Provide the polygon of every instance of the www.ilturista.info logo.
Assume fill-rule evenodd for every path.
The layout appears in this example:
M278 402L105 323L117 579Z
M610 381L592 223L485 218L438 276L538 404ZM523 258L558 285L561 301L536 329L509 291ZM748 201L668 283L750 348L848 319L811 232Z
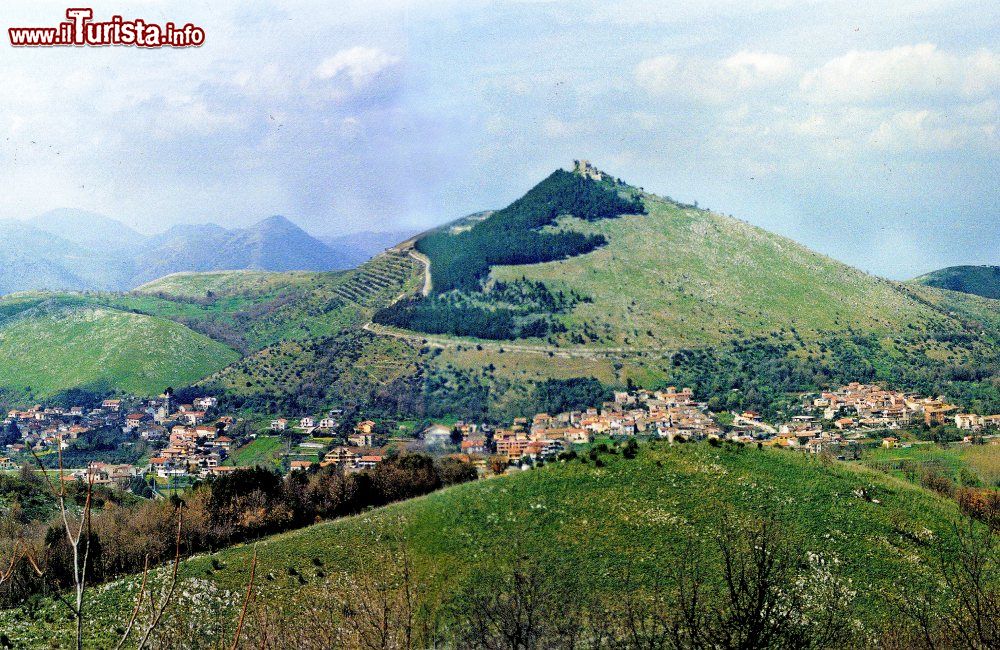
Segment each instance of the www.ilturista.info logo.
M190 23L180 26L171 21L161 25L140 19L126 20L117 14L105 22L94 22L92 8L70 8L65 11L67 20L54 27L12 27L8 29L11 45L18 47L89 46L106 46L111 45L153 48L166 47L200 47L205 42L205 33L203 29Z

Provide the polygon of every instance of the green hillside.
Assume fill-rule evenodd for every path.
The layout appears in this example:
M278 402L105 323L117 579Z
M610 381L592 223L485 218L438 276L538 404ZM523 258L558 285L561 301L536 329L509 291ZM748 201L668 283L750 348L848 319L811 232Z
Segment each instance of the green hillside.
M242 270L232 271L186 272L171 274L144 284L134 289L133 293L139 294L162 295L178 299L203 299L215 296L252 295L265 295L279 289L294 286L301 281L319 277L324 274L308 272L277 272Z
M422 415L506 419L538 409L537 384L546 380L594 377L609 385L691 385L717 408L753 408L772 415L794 402L788 393L816 390L847 381L877 381L928 394L944 394L972 409L1000 411L1000 384L990 380L1000 359L1000 302L914 284L899 283L871 276L741 221L649 194L592 171L583 173L555 172L505 210L480 213L431 231L329 284L319 295L333 291L353 309L323 313L317 319L337 327L301 329L280 341L271 320L247 321L245 328L268 327L272 337L250 337L267 346L237 363L205 381L232 396L228 406L273 412L317 412L336 403L357 403L388 417ZM223 304L226 295L267 294L260 285L288 281L280 276L248 276L245 290L234 275L178 276L141 289L145 299L186 294L185 308L210 290L215 304ZM412 245L430 260L431 292L418 292L420 267L406 252ZM383 291L377 278L390 263L406 271ZM297 313L298 298L290 302L287 313Z
M401 294L415 291L419 280L419 264L405 254L385 253L350 271L325 273L297 272L275 273L244 271L175 274L141 286L128 295L108 297L110 304L176 320L248 353L285 341L313 339L333 335L352 327L358 327L369 319L373 310L397 299Z
M774 516L801 579L797 588L819 589L801 604L804 619L822 616L816 600L834 588L851 633L841 647L863 647L891 628L901 634L908 624L899 604L917 595L927 598L934 611L950 607L955 595L938 584L934 572L958 514L954 503L899 480L856 466L823 463L797 453L727 446L657 444L630 460L618 453L599 456L600 462L575 460L516 475L459 486L364 514L273 537L259 543L254 613L244 631L250 641L261 634L261 620L290 633L332 634L344 616L359 616L360 604L377 592L395 602L404 578L418 600L420 648L457 631L486 591L512 587L504 580L521 566L556 591L547 607L569 602L580 606L578 626L594 624L586 613L608 612L616 625L627 621L625 606L672 595L679 566L699 567L703 577L703 606L711 604L720 580L719 532ZM178 599L162 629L188 629L207 638L231 638L248 577L251 547L243 546L183 562ZM33 645L53 633L63 646L70 638L71 626L60 604L43 600L28 617L18 610L0 613L0 623L14 643ZM107 645L129 611L139 578L132 578L93 591L88 634L93 647ZM556 621L576 610L558 609L544 615Z
M239 354L222 344L169 320L105 308L61 304L57 301L40 301L36 298L16 297L2 303L10 312L19 307L31 306L0 322L0 386L35 399L48 397L68 388L83 387L99 390L120 390L142 395L159 393L167 386L191 382L236 360Z
M424 366L435 371L438 383L466 383L485 393L485 411L503 418L533 409L536 382L590 375L612 385L692 385L718 409L750 407L772 415L789 405L788 392L814 391L845 381L876 381L927 394L945 394L970 408L993 412L1000 410L996 365L1000 360L1000 301L872 276L742 221L641 191L590 168L553 174L506 209L455 222L416 238L415 247L429 257L434 290L429 296L413 296L376 313L372 331L434 350ZM512 262L505 243L520 236L532 244L545 235L572 244ZM521 228L521 235L494 232Z
M417 302L408 315L379 321L433 334L454 333L476 338L479 333L467 324L474 315L490 320L477 338L543 339L551 345L646 349L672 349L718 343L740 337L792 330L807 338L850 330L870 332L926 331L952 327L948 317L902 290L901 285L863 273L784 238L738 220L643 192L603 176L602 180L559 171L531 190L524 198L468 228L438 230L417 241L416 247L430 258L436 298ZM505 233L505 238L548 238L572 243L539 252L515 248L493 231ZM555 321L547 328L515 326L530 315ZM510 314L516 325L498 329L495 322Z
M23 293L0 297L0 381L0 390L10 404L47 397L64 389L83 386L98 390L123 390L142 394L161 391L167 385L184 385L196 382L249 355L248 367L255 366L255 356L270 346L314 347L324 339L359 330L375 310L416 289L421 281L419 262L404 253L386 253L349 272L285 272L233 271L173 274L126 293ZM261 389L287 393L271 383L272 375L261 365ZM303 390L302 382L286 376L289 395ZM241 393L253 387L241 378Z
M981 296L993 299L1000 299L1000 266L955 266L935 271L916 278L911 282L928 286Z

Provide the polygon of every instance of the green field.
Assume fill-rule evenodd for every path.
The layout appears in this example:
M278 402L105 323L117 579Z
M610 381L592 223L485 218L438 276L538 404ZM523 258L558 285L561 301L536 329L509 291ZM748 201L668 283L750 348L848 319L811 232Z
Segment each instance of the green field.
M258 435L255 439L235 450L226 463L240 467L246 467L259 466L273 468L283 447L283 442L280 436Z
M1000 445L991 444L983 445L952 445L944 447L929 443L917 443L909 447L888 449L880 448L864 453L862 463L873 468L888 472L899 477L903 477L907 468L918 475L925 470L932 470L949 478L958 484L969 482L1000 488Z
M928 595L935 589L931 576L938 538L946 535L958 514L954 503L905 482L855 465L822 463L793 452L689 445L647 447L636 460L605 454L602 467L578 461L461 486L357 516L273 537L258 544L257 602L266 612L334 625L337 617L316 619L316 604L371 572L388 571L404 552L422 586L421 601L445 617L457 593L486 572L499 570L517 557L532 557L557 572L584 580L590 594L620 599L627 575L632 588L648 587L656 571L674 562L691 539L708 550L723 516L750 519L774 512L805 558L810 552L829 563L854 594L849 608L858 628L870 634L900 623L897 599L905 587ZM190 616L191 597L231 627L247 578L251 547L237 547L182 563L183 594L171 616ZM70 627L62 608L51 601L42 603L29 618L17 610L0 614L0 621L13 641L31 644L49 633L66 642ZM90 638L96 647L108 642L135 592L136 579L127 579L93 592ZM717 579L717 565L708 572Z

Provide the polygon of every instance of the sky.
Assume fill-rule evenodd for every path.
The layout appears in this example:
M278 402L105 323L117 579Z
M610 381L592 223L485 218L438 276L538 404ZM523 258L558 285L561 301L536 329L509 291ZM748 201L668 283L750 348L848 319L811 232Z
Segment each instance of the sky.
M199 25L207 35L203 47L171 50L123 47L11 48L5 37L9 26L53 26L65 17L65 2L8 0L1 9L4 42L0 43L0 218L26 218L60 206L100 212L149 233L180 223L248 224L274 214L284 214L316 235L423 228L512 201L553 170L581 158L637 186L746 220L870 272L900 279L952 264L1000 264L1000 9L995 3L940 0L917 2L771 0L510 2L385 0L348 1L92 1L96 20L112 16Z

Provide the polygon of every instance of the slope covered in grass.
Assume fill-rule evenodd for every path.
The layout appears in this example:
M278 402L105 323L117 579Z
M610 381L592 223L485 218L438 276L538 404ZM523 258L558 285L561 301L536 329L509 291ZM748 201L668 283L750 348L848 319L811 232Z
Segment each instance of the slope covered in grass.
M330 273L311 273L301 272L269 273L250 271L175 274L141 286L128 295L112 297L114 304L178 320L213 337L230 343L248 353L283 341L313 339L333 335L366 322L374 310L395 300L403 293L414 291L419 279L417 262L406 255L385 253L350 271Z
M435 296L386 314L385 323L432 333L451 333L475 337L477 328L486 333L479 338L545 338L559 344L637 348L672 348L710 344L741 337L793 330L813 339L823 333L922 331L956 327L946 315L909 294L902 285L867 274L812 251L792 241L736 219L649 194L604 175L596 180L586 174L557 171L508 207L462 227L438 229L416 240L416 248L430 257ZM511 245L522 238L531 245ZM563 240L578 243L564 248Z
M616 608L628 590L649 588L656 574L695 549L705 550L707 577L717 580L719 568L711 552L724 518L748 521L773 512L806 566L820 557L852 594L848 610L857 627L858 646L871 634L899 623L899 599L907 589L930 596L938 541L946 536L958 513L953 503L909 484L856 466L823 463L794 452L665 444L643 449L636 459L604 454L601 466L573 461L515 475L464 485L353 517L269 538L258 545L257 606L287 621L303 615L311 628L336 625L341 609L325 609L331 594L345 593L382 571L396 574L404 556L420 588L421 603L444 618L455 615L458 594L493 573L503 571L520 558L531 558L547 578L580 579L586 594ZM183 590L174 617L190 616L190 598L232 628L247 579L251 548L239 547L184 562L181 568ZM95 645L106 643L131 605L137 577L98 589L91 600L95 619L89 630ZM70 624L56 603L47 602L28 618L18 611L5 612L0 618L12 639L32 644L50 624L61 639L68 639Z
M577 304L563 320L569 329L561 338L571 340L574 334L598 344L679 347L712 343L741 336L795 329L804 336L815 336L818 332L923 330L945 325L946 317L900 291L895 283L868 275L810 250L794 242L729 217L675 203L650 195L643 196L649 214L595 222L564 218L560 226L606 237L608 244L588 254L543 264L494 268L492 278L509 281L523 278L544 282L553 290L573 291L591 300Z
M157 394L168 386L189 383L236 360L239 355L228 347L170 320L105 308L67 305L55 301L39 303L0 324L0 386L36 399L48 397L68 388L85 387L108 391L120 390L142 395Z

